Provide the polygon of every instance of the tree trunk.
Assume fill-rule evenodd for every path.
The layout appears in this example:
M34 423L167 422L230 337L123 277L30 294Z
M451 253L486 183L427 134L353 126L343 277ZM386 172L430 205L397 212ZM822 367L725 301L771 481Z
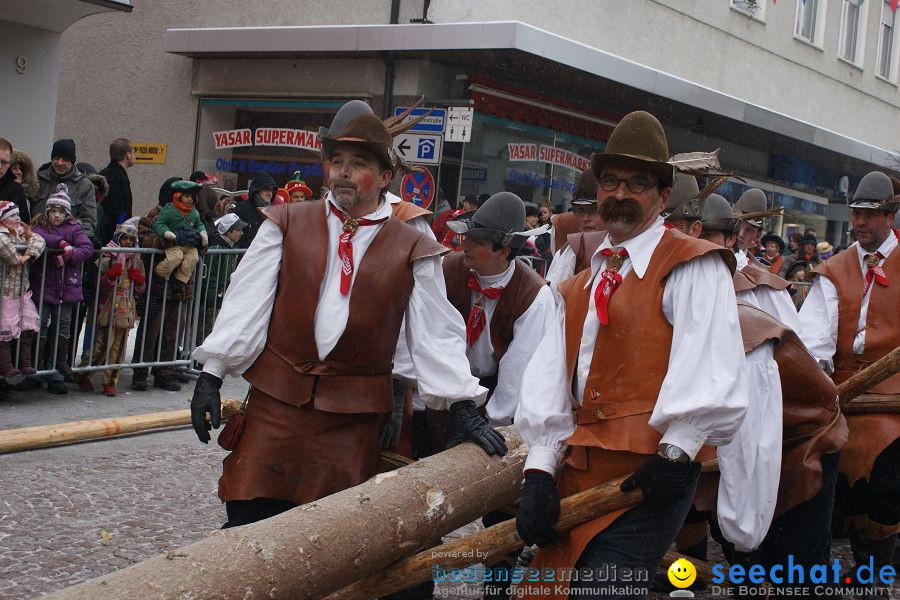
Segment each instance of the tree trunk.
M70 422L58 424L15 429L0 430L0 453L4 453L55 446L73 442L104 438L154 429L187 425L191 423L190 409L152 413L123 417ZM226 419L240 410L241 401L229 399L222 403L222 417Z
M863 395L853 400L844 406L842 410L846 414L890 413L900 413L900 395L894 394L892 395Z
M419 553L365 579L340 590L327 598L331 600L363 600L374 598L405 589L433 577L433 569L437 567L445 570L462 568L482 562L491 564L504 555L525 545L516 532L515 519L501 523L466 537ZM555 528L559 531L566 531L600 516L619 509L636 505L642 500L640 490L623 493L618 488L625 478L621 478L562 499L560 505L560 518Z
M467 443L392 472L381 474L360 485L294 509L255 524L219 531L199 542L44 597L49 599L128 600L139 596L143 599L271 598L318 599L357 580L371 575L413 551L439 543L442 536L501 506L511 504L519 495L524 461L528 451L514 427L502 428L509 450L505 458L488 457L477 445Z
M838 386L840 401L842 407L858 396L865 394L868 390L891 377L900 370L900 346L862 370L857 372Z

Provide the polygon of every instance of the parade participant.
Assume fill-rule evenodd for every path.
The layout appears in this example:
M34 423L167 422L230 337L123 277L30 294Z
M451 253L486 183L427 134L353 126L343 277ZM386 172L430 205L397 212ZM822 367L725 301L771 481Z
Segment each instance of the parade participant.
M291 180L290 180L284 185L284 189L288 192L291 203L304 201L305 200L313 200L313 192L305 183L302 178L302 171L295 171Z
M522 376L555 312L555 299L545 281L523 262L514 258L528 236L548 231L549 225L523 232L526 221L525 205L519 197L509 192L493 194L478 210L462 214L447 224L451 229L464 236L461 253L453 253L444 258L443 266L448 298L466 321L467 355L472 374L490 391L486 407L487 417L493 426L511 425L522 391ZM508 598L509 569L516 564L514 555L491 568L491 582L486 584L485 598ZM483 525L489 527L510 518L506 513L496 511L483 516ZM432 440L439 440L442 432L438 431Z
M759 246L763 228L763 213L767 212L768 204L766 193L757 188L750 188L742 194L734 206L734 214L740 218L738 234L738 249L753 257L759 253Z
M768 267L769 273L778 274L784 262L782 255L785 248L785 243L781 236L774 231L770 231L760 239L764 247L763 255L760 257L760 261L763 265Z
M382 123L366 103L356 100L343 105L328 128L319 128L327 193L324 201L274 206L234 274L211 336L193 354L204 366L192 399L192 423L200 441L209 442L209 427L219 427L220 388L224 375L243 376L253 385L236 449L225 459L218 495L226 504L229 526L247 524L361 483L380 470L379 438L383 423L392 410L391 365L401 322L406 317L406 336L416 368L417 383L423 400L435 409L449 408L455 426L450 444L474 440L489 454L506 454L504 440L476 411L488 393L468 371L463 322L445 296L440 258L445 248L392 216L383 193L397 168L390 154L393 136L417 122L404 123L405 113Z
M847 428L838 406L836 388L815 367L815 361L804 347L796 333L756 304L758 290L744 273L739 271L734 278L744 349L747 354L748 389L752 390L747 416L732 442L717 449L721 478L718 484L718 501L714 504L715 484L705 480L703 493L698 492L696 517L717 505L717 517L722 534L729 544L724 544L729 561L750 565L757 562L767 566L786 563L788 555L793 555L795 563L808 566L827 563L830 556L830 522L837 468L838 452L846 440ZM737 221L726 199L716 193L706 199L703 214L703 238L728 248L735 245ZM771 522L771 527L760 527Z
M795 331L799 330L796 307L788 290L789 281L771 272L769 268L758 260L755 255L759 247L760 238L764 225L763 218L780 214L782 209L767 209L766 193L756 188L752 188L743 194L733 208L733 212L737 220L737 236L734 250L736 254L737 269L752 282L756 302L751 302Z
M572 201L573 212L555 215L554 230L555 252L546 276L547 281L555 285L582 271L590 266L591 258L605 237L605 229L599 213L597 201L598 187L596 175L588 168L580 176Z
M553 297L545 281L523 262L515 260L516 252L528 237L548 230L547 225L523 232L525 221L524 205L519 197L509 192L500 192L493 195L477 210L460 215L448 223L449 228L464 236L463 251L445 256L443 263L444 276L449 300L467 322L467 355L472 372L490 392L487 406L487 415L492 425L507 425L512 423L521 390L521 376L543 334L546 321L553 313Z
M738 269L734 278L735 289L737 298L763 310L795 331L800 328L796 310L788 290L789 283L766 270L739 248L740 236L734 232L740 229L746 230L742 218L733 216L737 211L733 211L725 198L717 194L711 194L706 199L703 213L701 237L716 244L734 251Z
M673 227L685 234L695 238L700 236L701 226L700 221L702 214L703 204L699 197L701 193L695 176L684 174L677 174L664 214L665 222L667 226Z
M813 284L800 312L801 334L807 346L823 368L839 383L900 345L900 311L900 253L897 249L900 234L891 228L899 203L894 201L891 180L883 172L871 172L862 178L850 204L850 219L858 240L850 248L812 270ZM892 564L895 538L900 529L900 439L900 415L883 413L846 416L851 433L840 459L839 505L844 505L850 526L850 540L856 566L874 561L876 573L881 566ZM900 394L900 375L896 375L869 390L870 394Z
M522 498L517 516L517 528L524 541L542 546L532 566L542 568L615 566L651 575L672 542L689 509L700 468L694 459L703 444L718 446L729 442L744 418L748 402L735 297L731 280L734 264L733 253L666 228L660 215L668 200L674 178L665 135L659 120L644 111L626 115L613 132L603 153L592 155L592 167L599 182L600 215L609 232L588 269L559 286L563 299L556 327L549 327L525 373L515 423L529 447ZM553 477L568 445L569 450L559 476L559 494L565 496L631 473L621 490L642 489L644 502L635 508L615 511L559 536L552 528L559 514L559 497ZM572 582L572 597L582 597L589 582ZM635 597L645 597L647 590L631 582Z

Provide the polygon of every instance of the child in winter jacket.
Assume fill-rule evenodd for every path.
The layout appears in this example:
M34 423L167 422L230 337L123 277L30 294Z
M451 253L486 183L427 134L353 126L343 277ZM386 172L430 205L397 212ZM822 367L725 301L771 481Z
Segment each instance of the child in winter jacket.
M171 244L165 250L165 258L154 269L155 273L163 279L168 280L174 271L176 280L172 283L174 295L183 294L199 259L198 249L194 246L184 244L183 238L179 238L179 230L187 229L198 233L203 246L208 244L207 232L197 209L194 208L201 185L190 181L179 180L172 183L173 195L172 201L162 208L154 221L153 228L156 234L167 244Z
M47 199L44 213L36 215L32 223L33 231L44 239L49 249L60 249L60 253L46 253L33 267L30 274L31 286L41 296L40 311L41 322L40 335L40 356L46 358L48 366L52 365L58 371L48 377L48 391L55 394L67 394L64 378L72 378L73 374L67 360L70 341L73 310L83 299L82 274L82 264L93 256L94 248L78 221L73 218L66 184L59 184L56 192ZM41 384L37 380L35 388Z
M0 376L12 377L20 373L31 374L36 372L32 365L32 357L34 334L39 328L39 317L29 287L29 281L26 275L28 261L41 256L46 244L41 236L33 233L27 225L21 222L18 206L9 201L0 201L0 260L3 264L2 300L0 300ZM20 371L13 366L10 342L21 337L20 356ZM18 244L27 246L21 255L14 246Z
M126 252L105 252L100 259L100 307L97 321L98 329L90 360L91 365L120 363L124 359L129 331L134 327L137 317L135 295L143 294L145 287L144 265L138 253ZM138 231L134 223L124 222L117 227L109 247L134 248L138 247ZM103 383L103 393L108 396L116 396L119 376L118 367L104 370ZM93 388L88 375L81 375L76 378L82 391L92 392ZM82 356L81 367L88 366L88 357Z

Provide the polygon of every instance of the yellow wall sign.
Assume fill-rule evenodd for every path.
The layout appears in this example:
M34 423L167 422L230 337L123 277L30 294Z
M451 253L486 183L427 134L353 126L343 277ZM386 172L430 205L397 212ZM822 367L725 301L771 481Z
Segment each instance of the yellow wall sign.
M140 143L134 142L136 164L166 164L167 144Z

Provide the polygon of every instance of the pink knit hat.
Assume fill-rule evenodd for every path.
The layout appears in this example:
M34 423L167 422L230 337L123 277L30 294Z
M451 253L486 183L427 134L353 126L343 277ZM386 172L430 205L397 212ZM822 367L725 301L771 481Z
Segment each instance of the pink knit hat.
M59 208L64 210L67 214L71 214L71 203L68 194L68 189L66 183L60 183L57 187L56 192L49 196L45 205L45 212L51 208Z

